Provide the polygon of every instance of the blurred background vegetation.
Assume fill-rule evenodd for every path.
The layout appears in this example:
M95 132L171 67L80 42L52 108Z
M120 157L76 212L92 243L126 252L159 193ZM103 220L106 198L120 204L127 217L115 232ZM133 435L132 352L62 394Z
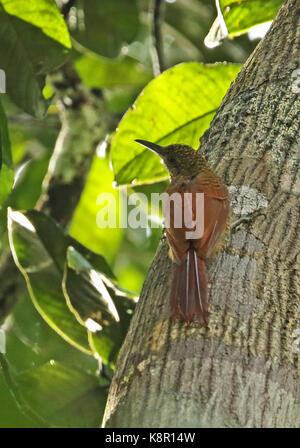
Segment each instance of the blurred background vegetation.
M182 62L212 63L216 61L243 64L267 29L266 23L274 18L282 1L245 0L216 2L219 9L219 22L211 29L218 12L214 0L56 0L32 0L28 2L0 0L0 68L6 73L6 93L2 93L0 110L2 161L0 184L0 262L4 263L11 249L20 270L27 278L30 294L23 279L16 303L10 308L0 300L0 320L2 339L6 336L6 354L1 354L0 377L0 427L37 427L44 426L95 427L100 424L117 353L125 335L134 306L161 236L162 227L138 229L100 229L95 220L101 207L96 200L101 192L110 192L116 196L118 217L126 212L119 202L119 185L128 185L128 192L163 192L167 179L156 159L133 160L130 154L136 150L133 137L168 142L168 138L155 134L151 121L164 101L173 121L172 103L168 103L168 92L189 109L197 109L202 117L192 142L194 147L207 127L227 88L240 69L240 65L206 71L197 65L179 68L159 76L160 71L169 69ZM65 64L77 73L83 90L89 92L102 103L105 126L97 142L91 167L80 200L66 229L73 240L56 228L56 224L38 213L26 212L22 214L36 230L35 235L20 223L20 215L11 215L9 241L7 223L7 210L30 210L35 208L45 187L43 181L61 129L61 116L58 101L59 84L54 77ZM94 269L114 300L121 322L117 324L108 309L97 308L97 282L92 280ZM105 331L88 327L88 339L84 325L88 319L103 324L105 315L110 324ZM187 100L189 89L196 91L197 81L206 91L206 96L202 101L201 92ZM36 266L43 260L52 269L37 275ZM153 216L145 209L148 221L161 219L158 210ZM145 87L157 76L156 80L150 84L132 109L132 105ZM129 108L115 139L117 124ZM65 308L51 308L53 303L59 304L63 299ZM185 144L185 135L179 133L175 138ZM136 110L146 123L131 115ZM148 97L156 100L156 107L147 103ZM89 298L89 303L80 303L83 295ZM0 288L7 280L0 276ZM60 250L65 249L62 261ZM123 170L127 162L130 169ZM95 254L102 254L106 261Z

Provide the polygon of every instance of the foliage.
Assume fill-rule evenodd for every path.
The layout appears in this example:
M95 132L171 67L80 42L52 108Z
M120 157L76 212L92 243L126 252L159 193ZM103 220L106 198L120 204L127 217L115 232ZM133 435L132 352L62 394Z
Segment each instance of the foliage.
M132 107L124 116L119 126L113 141L111 155L116 181L118 185L134 183L142 183L161 180L167 177L166 169L160 162L159 157L135 144L133 139L138 138L152 141L163 145L167 145L178 141L196 148L199 146L199 139L208 127L227 89L239 71L240 66L228 65L203 65L199 63L183 63L168 70L148 84Z
M117 0L63 2L48 0L0 0L0 69L5 72L6 92L1 94L0 119L0 268L10 253L24 278L16 306L7 313L6 298L1 296L7 278L0 278L0 336L6 334L6 354L0 354L0 426L36 426L95 427L100 424L117 355L126 334L140 289L161 235L161 228L133 229L100 229L95 221L101 207L97 202L98 193L109 192L115 197L117 218L124 219L126 213L122 201L126 191L116 187L127 184L129 192L143 193L148 197L153 192L162 192L167 184L166 172L158 158L134 143L134 139L142 138L165 144L177 141L197 147L201 136L208 127L228 88L256 43L244 36L232 41L226 41L213 51L206 48L203 42L216 13L210 0L178 0L164 5L162 28L165 71L154 80L152 73L152 46L149 1ZM51 84L49 80L64 64L71 65L81 78L81 92L90 92L102 99L105 105L103 121L108 123L106 142L99 140L96 153L79 202L66 231L55 220L38 210L37 204L45 186L43 182L54 147L59 143L60 117L58 112L62 105L53 93L60 88L59 82ZM221 1L220 5L231 38L243 33L252 26L273 19L282 1ZM159 218L160 210L153 217L145 205L143 211L148 221ZM83 115L87 111L78 101ZM63 106L70 111L67 101Z
M42 93L45 82L45 75L51 70L64 62L71 46L68 30L55 3L50 0L33 1L24 2L20 0L9 1L1 0L0 5L0 20L1 24L0 35L1 44L0 65L6 74L8 93L18 106L27 112L40 117L44 115L47 106ZM11 62L12 52L14 56L14 63Z
M12 161L10 143L8 133L6 115L0 102L0 207L5 200L9 193L12 187L13 183L13 177Z
M278 11L284 0L267 0L263 1L257 0L221 0L220 4L229 34L230 37L242 34L249 30L253 26L272 20Z

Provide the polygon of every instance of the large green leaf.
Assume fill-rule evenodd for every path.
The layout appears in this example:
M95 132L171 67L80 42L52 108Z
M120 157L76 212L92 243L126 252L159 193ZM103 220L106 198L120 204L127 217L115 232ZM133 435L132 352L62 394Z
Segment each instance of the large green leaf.
M0 0L0 3L7 13L33 25L41 29L43 33L67 48L71 48L71 44L70 39L66 25L60 12L55 3L51 0L28 0L25 2L21 0Z
M51 426L90 428L99 426L104 411L107 395L107 390L108 382L102 379L100 380L93 375L90 375L74 367L70 367L53 360L52 361L20 374L16 378L16 382L23 398L28 406Z
M54 261L61 272L63 272L66 260L66 254L68 246L72 245L90 262L94 269L96 269L105 275L111 278L115 278L110 267L103 256L91 251L70 236L65 234L62 228L50 217L41 212L34 210L29 210L22 212L23 216L27 218L33 226L39 238L51 257Z
M138 138L165 145L176 143L187 144L195 148L199 146L199 139L208 127L228 88L240 69L240 65L224 64L205 65L198 63L183 63L168 70L148 84L136 101L132 108L128 110L120 123L113 141L111 155L116 184L143 183L157 181L167 177L167 173L158 156L143 148L133 141Z
M120 320L118 326L114 323L108 327L106 334L99 331L90 333L90 345L101 357L104 352L107 358L103 358L104 362L106 360L114 364L116 362L117 356L128 330L130 322L135 306L136 298L131 294L133 293L121 289L107 280L103 279L106 288L116 307Z
M75 240L64 233L62 229L54 220L42 213L34 210L19 212L13 212L9 210L9 227L10 243L16 263L26 280L29 292L36 308L49 325L66 340L82 350L90 351L90 344L86 329L90 330L89 322L99 323L104 329L101 333L101 356L107 363L111 351L116 352L116 344L119 349L120 342L124 336L124 328L128 326L128 319L119 324L118 312L114 307L114 301L103 282L107 282L110 289L112 284L109 279L114 277L109 266L103 257L90 251ZM98 284L106 291L106 295L102 296ZM110 306L107 306L106 296L110 299ZM67 250L69 245L73 245L72 250ZM91 348L97 352L93 343ZM109 331L105 328L109 323ZM123 308L120 315L124 316ZM63 275L65 271L65 277L63 283ZM132 306L135 302L129 301ZM123 302L129 308L128 303Z
M125 315L128 310L132 311L134 304L133 300L123 293L121 298L118 294L117 289L102 275L93 269L91 265L74 248L70 247L68 253L63 284L64 290L68 305L80 323L90 329L90 340L94 348L105 363L113 360L115 355L120 347L129 323L130 318L130 314ZM119 309L116 309L115 300Z
M87 319L91 319L102 325L104 321L111 322L109 321L119 322L119 317L116 308L104 284L102 275L94 270L84 257L72 247L69 247L67 253L67 261L65 271L64 286L67 292L71 290L73 291L68 297L69 303L80 322L84 325Z
M6 115L0 102L0 208L3 203L10 192L13 184L14 176L14 172L12 166L12 159L11 154L9 137L8 133Z
M251 27L274 19L283 1L284 0L220 0L220 5L226 24L229 35L231 37L242 34L248 31Z
M106 259L110 262L115 258L122 240L123 230L118 224L120 214L122 214L122 205L119 200L120 193L118 189L113 188L113 175L110 169L108 159L106 158L101 158L96 155L93 162L86 184L79 203L73 217L70 229L70 235L95 252L100 251L104 254ZM112 229L112 227L100 228L97 223L97 217L103 206L108 205L107 202L100 204L98 199L102 192L106 195L110 195L110 200L114 202L114 206L110 201L111 213L115 212L116 224ZM69 242L69 245L75 245Z
M49 325L62 337L67 341L83 351L90 351L86 329L80 325L68 308L62 290L62 274L57 263L53 259L39 237L38 233L30 220L22 212L13 212L9 210L8 218L9 218L8 224L10 243L15 262L26 280L27 286L33 302L37 310ZM49 228L49 235L52 233ZM61 243L58 240L56 244Z
M87 0L89 1L79 0L76 4L75 10L76 16L73 14L70 24L70 29L73 36L84 46L104 56L113 57L117 56L123 43L132 41L136 34L138 25L138 12L136 0Z
M38 116L44 116L46 105L42 93L45 81L45 74L64 62L71 46L66 25L54 1L50 0L29 0L25 2L21 0L0 0L0 37L1 43L0 66L6 73L7 92L16 104L28 113Z

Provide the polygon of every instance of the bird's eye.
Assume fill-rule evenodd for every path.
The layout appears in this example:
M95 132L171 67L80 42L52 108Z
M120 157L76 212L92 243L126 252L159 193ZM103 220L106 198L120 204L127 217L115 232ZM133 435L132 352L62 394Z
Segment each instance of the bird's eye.
M172 164L176 163L175 162L175 158L176 157L172 156L168 158L168 162Z

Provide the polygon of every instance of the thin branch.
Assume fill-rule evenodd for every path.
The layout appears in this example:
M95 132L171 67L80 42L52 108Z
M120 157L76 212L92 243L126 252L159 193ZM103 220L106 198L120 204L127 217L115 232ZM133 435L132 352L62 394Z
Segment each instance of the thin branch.
M52 115L43 120L32 117L26 114L11 114L13 115L8 115L7 118L9 124L15 124L23 126L53 129L58 130L60 129L60 123L57 117Z
M261 210L263 209L259 209L250 214L242 217L231 224L231 231L237 231L243 223L252 221L255 218L262 215L266 217L266 214Z
M151 16L152 16L152 44L151 53L153 68L154 76L160 75L164 69L164 65L163 46L161 30L163 0L154 0L154 4L153 9Z

